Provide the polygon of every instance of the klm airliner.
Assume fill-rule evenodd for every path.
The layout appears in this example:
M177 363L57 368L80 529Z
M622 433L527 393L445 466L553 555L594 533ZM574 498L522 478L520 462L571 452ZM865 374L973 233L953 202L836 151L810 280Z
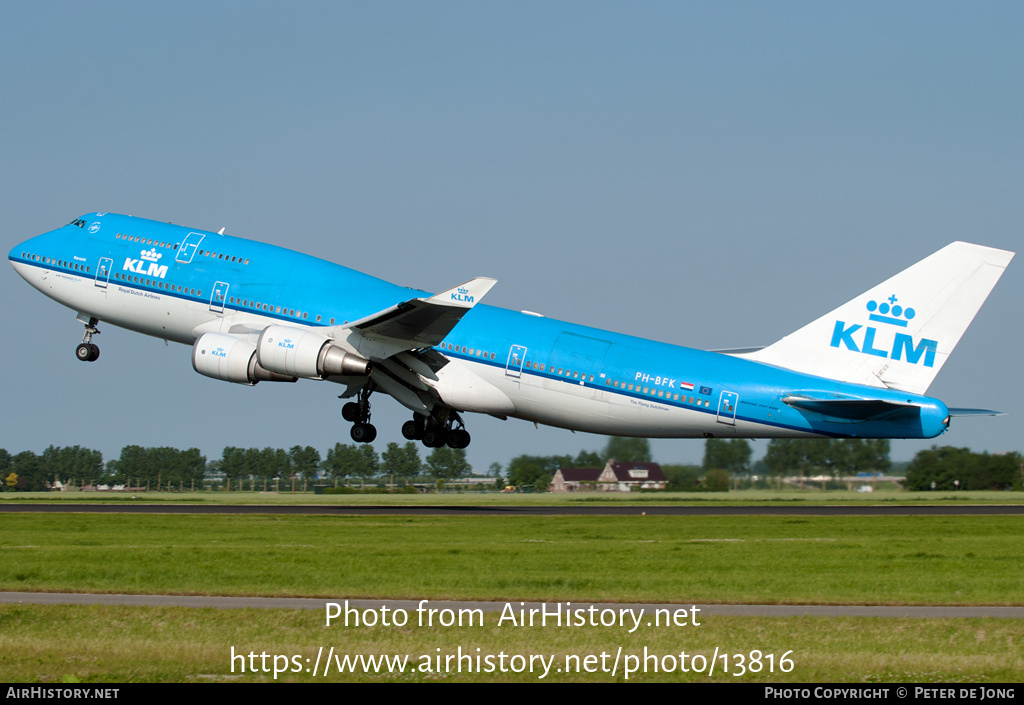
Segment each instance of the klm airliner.
M430 447L465 448L471 442L462 415L469 411L595 433L655 438L743 437L932 438L946 431L952 416L997 413L978 409L951 409L925 392L1014 255L1010 252L957 241L766 348L715 352L683 348L479 303L497 281L482 276L437 294L409 289L311 256L246 239L123 215L93 213L16 246L8 256L18 274L42 293L77 312L86 332L75 353L80 361L96 361L100 352L93 339L101 322L190 346L194 371L212 378L245 385L305 379L337 383L353 441L370 442L376 437L369 406L375 393L388 395L412 412L401 433Z

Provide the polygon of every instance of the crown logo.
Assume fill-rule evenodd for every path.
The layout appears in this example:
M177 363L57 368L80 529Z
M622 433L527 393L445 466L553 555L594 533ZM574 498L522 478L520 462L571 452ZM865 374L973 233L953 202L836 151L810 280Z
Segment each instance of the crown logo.
M468 288L463 287L459 287L457 290L459 294L468 294L469 292Z
M906 308L896 303L898 299L894 294L880 303L872 300L867 303L866 307L870 314L870 320L906 328L909 321L915 317L916 311L912 308Z
M141 258L148 261L153 262L157 262L162 256L162 254L157 252L155 248L149 250L141 250Z

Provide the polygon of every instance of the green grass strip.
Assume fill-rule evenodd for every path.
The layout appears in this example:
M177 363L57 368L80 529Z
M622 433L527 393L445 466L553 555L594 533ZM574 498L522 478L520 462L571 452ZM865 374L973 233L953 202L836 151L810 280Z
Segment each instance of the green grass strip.
M604 671L561 673L567 657L613 656L621 646L623 654L653 655L658 665L648 659L646 672L632 673L629 682L652 682L879 683L920 682L987 683L1020 682L1024 673L1019 620L987 619L762 618L720 617L707 619L698 627L650 629L629 634L612 627L498 627L492 615L483 626L442 628L326 626L320 611L187 609L149 607L0 605L0 681L37 683L228 682L273 681L273 655L286 657L276 681L361 682L624 682L622 662L616 675ZM457 672L454 659L440 671L425 670L423 657L456 656L460 647L464 655L539 655L554 659L550 673L500 671L496 664L492 672ZM405 669L359 669L347 674L313 675L310 671L322 646L324 657L332 646L338 656L406 655L409 659ZM729 656L729 672L723 672L720 658L715 674L679 671L679 663L667 674L662 668L683 653L710 661L716 650ZM268 672L241 671L241 662L231 660L232 646L237 654L268 654ZM760 651L760 672L739 674L737 653L748 663L754 650ZM788 673L779 672L780 656L787 652L793 667ZM768 654L773 654L774 670L769 670Z
M1018 517L469 517L392 517L12 514L4 516L0 545L0 590L295 596L619 602L1024 605L1024 537Z

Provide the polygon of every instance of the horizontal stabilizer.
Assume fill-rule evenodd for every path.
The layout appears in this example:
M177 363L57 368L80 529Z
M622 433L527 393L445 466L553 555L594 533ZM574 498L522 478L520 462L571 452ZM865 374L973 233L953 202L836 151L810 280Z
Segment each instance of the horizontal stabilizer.
M878 399L861 399L839 398L822 399L803 396L791 395L783 397L782 401L793 408L851 421L866 421L890 412L904 410L915 410L921 407L911 403L904 403Z
M1003 416L1008 415L1006 412L982 409L962 408L949 408L949 415L956 417L979 416Z

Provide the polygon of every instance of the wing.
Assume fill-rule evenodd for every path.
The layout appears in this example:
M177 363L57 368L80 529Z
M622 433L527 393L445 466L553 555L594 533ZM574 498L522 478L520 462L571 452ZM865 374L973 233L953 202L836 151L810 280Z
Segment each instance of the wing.
M439 403L445 403L438 389L439 372L450 360L434 349L498 281L492 278L478 277L439 294L405 301L351 323L326 329L297 330L277 325L298 341L292 347L301 347L306 339L323 356L322 344L330 340L337 354L358 353L352 359L365 365L353 372L322 372L320 357L306 359L307 372L279 378L294 381L296 376L326 379L348 386L342 397L351 397L370 382L415 412L426 415ZM251 360L266 331L246 322L243 316L233 321L217 320L196 328L193 332L196 336L209 335L211 344L248 354L245 360ZM238 362L229 376L206 363L205 358L193 363L202 374L249 384L271 377L260 377ZM477 394L487 384L474 378ZM460 408L475 410L471 404L461 403ZM227 324L226 334L219 331ZM499 412L507 407L498 404Z
M448 363L447 358L431 348L439 344L461 320L498 281L492 278L479 277L433 296L409 300L340 327L341 335L365 357L374 362L369 376L371 381L406 407L426 415L441 398L435 386L438 379L437 372ZM350 389L347 394L355 393Z

